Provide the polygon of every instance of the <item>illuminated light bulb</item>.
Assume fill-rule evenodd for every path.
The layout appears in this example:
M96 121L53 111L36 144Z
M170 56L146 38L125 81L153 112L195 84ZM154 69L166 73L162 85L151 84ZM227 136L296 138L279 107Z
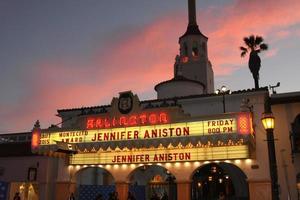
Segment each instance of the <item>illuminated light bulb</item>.
M105 167L108 169L112 168L111 167L111 165L106 165Z
M86 165L82 166L85 168L88 166Z
M208 179L210 181L212 181L212 176L209 176Z
M82 167L79 165L77 165L76 168L78 170Z
M116 164L112 166L114 167L112 168L118 169L119 167L120 166Z
M211 170L214 174L215 173L217 172L217 169L214 165Z
M142 164L137 165L140 167L144 165Z
M247 159L245 160L246 164L251 164L252 162L252 160L251 159Z
M225 160L226 163L231 163L231 161L229 160Z
M91 165L89 166L91 167L95 167L95 165L93 164Z
M127 164L122 164L122 169L126 169L128 167Z
M185 162L184 165L185 167L189 167L190 166L190 162Z
M222 183L223 181L223 179L221 177L219 180L219 183Z
M229 176L227 175L226 174L225 179L229 179Z
M221 88L222 93L223 92L226 92L227 91L227 87L223 85Z
M193 163L195 167L196 166L197 167L198 165L199 167L201 163L198 161L197 161Z
M157 165L162 166L162 164L161 163L157 163Z
M175 165L175 167L180 167L180 163L178 162L176 162Z
M201 187L202 186L201 182L198 182L198 187Z
M204 164L209 164L211 162L209 161L204 161Z
M220 163L220 161L216 160L217 161L213 161L216 163Z
M98 167L103 167L103 165L98 165Z
M73 168L72 164L71 166L70 164L68 167L69 170L72 170Z
M171 167L171 163L166 163L165 166L167 167Z
M136 166L135 164L130 164L130 166L133 170Z
M235 164L240 164L241 162L241 160L235 160Z

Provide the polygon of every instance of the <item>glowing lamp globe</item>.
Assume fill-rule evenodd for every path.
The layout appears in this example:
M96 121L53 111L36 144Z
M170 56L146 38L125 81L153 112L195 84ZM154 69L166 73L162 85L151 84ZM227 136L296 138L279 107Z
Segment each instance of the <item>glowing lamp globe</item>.
M275 119L272 113L264 113L262 114L262 118L261 120L265 130L273 130L274 128L275 122L274 124Z

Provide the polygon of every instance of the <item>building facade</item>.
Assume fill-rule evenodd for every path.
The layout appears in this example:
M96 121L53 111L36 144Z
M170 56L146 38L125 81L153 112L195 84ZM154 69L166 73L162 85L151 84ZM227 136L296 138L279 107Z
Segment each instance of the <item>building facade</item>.
M207 54L208 38L201 33L196 22L195 0L189 0L189 23L186 31L179 39L180 50L174 65L174 78L160 83L156 85L157 99L140 101L138 96L130 91L121 92L113 98L109 105L57 110L62 122L60 127L52 126L47 129L41 129L38 121L30 133L1 135L0 183L7 186L6 199L12 199L18 191L23 199L65 200L73 193L78 200L95 199L101 195L105 199L117 194L120 200L125 200L130 194L139 200L155 198L175 200L217 199L219 198L261 200L271 199L271 183L266 133L261 122L261 117L265 110L265 103L270 101L275 118L275 142L280 199L299 199L300 169L299 161L300 113L300 93L269 94L268 88L253 89L230 92L215 93L212 65ZM21 135L25 136L24 141L18 141Z

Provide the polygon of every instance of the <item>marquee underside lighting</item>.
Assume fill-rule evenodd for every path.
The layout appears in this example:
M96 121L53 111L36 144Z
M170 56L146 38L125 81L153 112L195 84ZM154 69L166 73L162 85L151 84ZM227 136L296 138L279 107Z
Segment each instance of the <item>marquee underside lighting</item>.
M217 160L240 159L246 159L250 157L248 145L241 145L237 146L210 147L202 148L193 148L171 149L158 149L144 150L125 152L118 152L114 151L108 152L84 153L77 154L70 156L70 164L75 165L82 165L86 164L89 165L96 164L94 165L105 164L118 164L141 163L164 163L179 162L194 161Z

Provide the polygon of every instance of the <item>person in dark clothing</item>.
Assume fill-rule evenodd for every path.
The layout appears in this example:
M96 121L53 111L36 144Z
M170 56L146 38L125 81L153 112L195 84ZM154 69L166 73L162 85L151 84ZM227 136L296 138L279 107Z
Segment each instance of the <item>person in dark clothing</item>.
M75 197L73 193L71 193L70 198L69 196L68 200L75 200Z
M97 195L96 200L103 200L102 194L98 194L100 195Z
M16 192L14 197L13 200L21 200L20 195L19 197L19 192Z
M129 191L127 200L136 200L136 199L132 193L130 192Z
M157 193L154 193L150 200L160 200L159 195L158 197Z
M162 198L160 199L163 200L168 200L168 196L166 192L164 192L164 194Z

